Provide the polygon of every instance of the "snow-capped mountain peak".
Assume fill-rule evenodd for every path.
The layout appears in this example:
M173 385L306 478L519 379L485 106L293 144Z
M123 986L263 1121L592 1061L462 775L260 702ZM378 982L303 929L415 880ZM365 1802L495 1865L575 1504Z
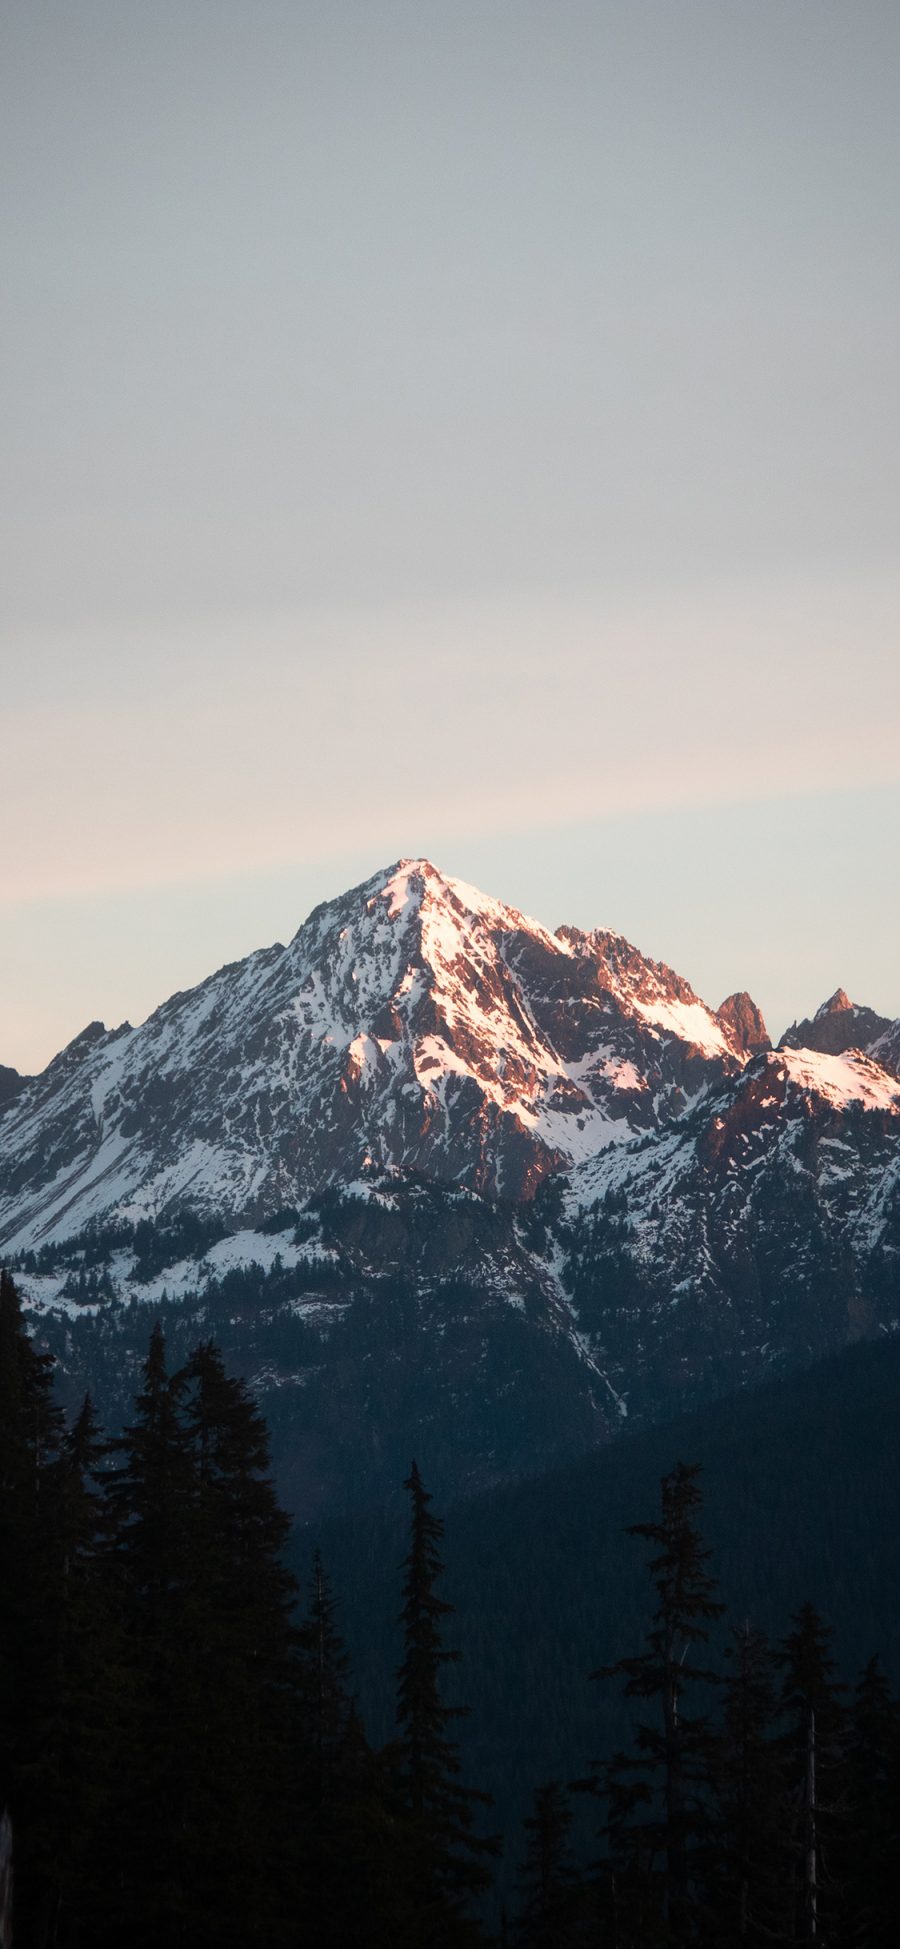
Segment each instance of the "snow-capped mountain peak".
M746 1060L739 1036L672 971L644 957L618 934L548 928L420 858L404 858L314 911L285 948L278 944L223 968L195 989L172 996L141 1027L92 1025L7 1103L0 1124L0 1236L28 1242L74 1233L90 1219L114 1212L152 1215L179 1201L254 1219L329 1182L353 1179L366 1157L514 1197L526 1196L542 1177L639 1130L654 1129Z
M462 1400L476 1402L478 1467L490 1473L606 1438L626 1410L635 1419L858 1338L897 1330L896 1268L900 1251L900 1078L889 1072L900 1029L839 995L772 1050L759 1009L744 991L711 1010L685 979L610 930L549 929L420 858L402 859L314 911L289 942L253 954L170 999L139 1027L91 1024L35 1079L13 1079L0 1104L0 1242L18 1264L42 1334L69 1366L72 1384L97 1386L92 1362L134 1363L148 1306L170 1297L191 1334L223 1322L254 1385L279 1390L296 1388L306 1496L326 1495L335 1478L334 1399L343 1389L345 1428L362 1430L362 1473L412 1438L396 1425L397 1400L421 1398L455 1430ZM398 1314L396 1279L415 1295L416 1334Z
M854 1010L855 1006L843 988L838 987L831 996L822 1003L816 1011L814 1020L819 1021L828 1016Z
M27 1246L74 1235L93 1218L155 1216L180 1204L252 1224L330 1184L355 1182L368 1161L514 1199L530 1195L544 1176L587 1160L639 1133L661 1132L743 1070L767 1042L763 1020L748 995L735 995L715 1012L672 969L648 959L618 933L562 927L557 933L420 858L404 858L312 912L289 943L261 950L164 1003L143 1025L108 1031L95 1022L5 1102L0 1119L0 1240ZM829 1058L846 1050L807 1042L795 1079L802 1088L878 1099L877 1064L842 1063L839 1076L810 1061L810 1048Z

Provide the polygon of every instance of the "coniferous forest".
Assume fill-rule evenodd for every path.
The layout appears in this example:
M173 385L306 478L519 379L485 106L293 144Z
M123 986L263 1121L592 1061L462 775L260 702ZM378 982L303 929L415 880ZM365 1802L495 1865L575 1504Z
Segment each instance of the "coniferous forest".
M0 1941L24 1949L349 1945L413 1949L504 1941L521 1949L820 1943L835 1949L878 1949L894 1940L900 1825L900 1711L876 1657L848 1684L836 1666L829 1623L801 1591L782 1638L771 1641L753 1618L727 1619L703 1529L701 1469L679 1460L663 1477L658 1502L621 1545L646 1557L646 1620L626 1654L584 1677L625 1700L631 1736L618 1749L587 1755L580 1777L534 1780L532 1808L519 1835L503 1839L516 1864L496 1902L500 1849L487 1796L461 1765L458 1733L467 1683L451 1636L452 1607L443 1593L443 1526L414 1460L406 1480L406 1552L397 1563L393 1735L375 1744L361 1718L327 1565L316 1551L304 1589L287 1567L290 1526L271 1481L267 1430L246 1383L231 1377L210 1342L171 1372L161 1328L154 1329L128 1428L109 1438L87 1400L68 1425L54 1398L53 1363L26 1334L14 1280L2 1274L0 1306Z

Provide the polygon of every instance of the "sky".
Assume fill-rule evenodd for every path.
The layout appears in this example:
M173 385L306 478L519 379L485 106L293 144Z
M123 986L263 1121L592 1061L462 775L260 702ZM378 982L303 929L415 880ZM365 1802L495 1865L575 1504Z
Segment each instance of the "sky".
M0 548L0 1062L38 1068L91 1018L139 1020L172 991L298 926L312 905L401 856L423 855L546 921L615 927L686 975L710 1002L747 986L777 1032L840 985L887 1014L900 1013L897 841L900 834L900 388L899 359L900 8L891 0L338 0L6 0L0 14Z

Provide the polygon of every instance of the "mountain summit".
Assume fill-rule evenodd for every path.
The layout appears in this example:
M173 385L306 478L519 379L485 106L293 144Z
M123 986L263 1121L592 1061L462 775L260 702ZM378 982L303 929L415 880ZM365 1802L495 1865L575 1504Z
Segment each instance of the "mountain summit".
M0 1121L0 1237L20 1245L69 1236L100 1215L155 1216L178 1202L255 1221L329 1183L352 1180L368 1163L417 1169L434 1178L517 1199L530 1195L542 1178L642 1131L654 1131L743 1064L753 1043L746 1012L711 1011L684 980L610 931L549 930L421 859L403 859L313 912L287 947L278 944L220 970L197 988L174 996L138 1028L92 1025L10 1100Z
M731 1032L743 1052L747 1055L754 1055L771 1046L769 1035L761 1012L746 990L728 996L718 1010L718 1018Z
M744 992L712 1011L674 970L648 959L618 933L565 926L554 932L421 859L403 859L313 912L291 941L255 953L166 1002L140 1027L89 1025L37 1078L23 1079L0 1114L0 1238L13 1250L74 1236L92 1219L154 1219L178 1207L252 1226L332 1184L352 1184L365 1170L398 1168L515 1201L530 1197L546 1176L580 1165L636 1136L664 1132L771 1047L762 1016ZM884 1036L890 1025L838 993L813 1022L793 1026L781 1046L835 1057ZM870 1102L872 1081L850 1066L839 1087ZM801 1086L814 1092L825 1087L818 1069L807 1064Z
M812 1049L824 1054L839 1055L851 1049L858 1049L877 1056L884 1063L884 1052L879 1052L875 1047L893 1026L889 1018L882 1017L870 1008L852 1002L844 989L840 987L817 1009L813 1018L794 1023L784 1034L779 1045L783 1049Z

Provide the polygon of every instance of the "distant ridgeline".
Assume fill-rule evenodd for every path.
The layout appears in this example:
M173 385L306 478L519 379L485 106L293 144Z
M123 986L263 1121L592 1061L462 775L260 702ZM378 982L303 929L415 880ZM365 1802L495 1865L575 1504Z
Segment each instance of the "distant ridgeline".
M67 1426L54 1399L51 1366L27 1334L14 1281L0 1277L0 1818L11 1879L13 1940L35 1949L191 1944L191 1949L342 1949L356 1943L399 1949L514 1942L526 1949L588 1944L889 1943L895 1916L900 1813L900 1716L889 1678L871 1651L854 1684L843 1683L827 1622L800 1582L863 1574L851 1634L891 1617L896 1656L897 1523L884 1515L897 1486L899 1349L855 1349L825 1367L744 1397L732 1429L721 1408L685 1420L672 1436L705 1452L711 1534L727 1525L723 1589L704 1532L699 1463L671 1458L655 1481L663 1431L627 1439L555 1476L458 1511L445 1534L416 1461L407 1464L403 1523L332 1535L332 1563L348 1565L354 1650L392 1711L385 1730L359 1709L327 1560L307 1554L305 1605L285 1561L291 1535L269 1477L268 1432L249 1391L206 1340L173 1372L160 1328L154 1327L125 1434L110 1444L87 1401ZM478 1753L517 1787L530 1775L530 1809L518 1835L506 1830L505 1919L492 1923L506 1810L490 1806ZM865 1532L850 1549L822 1550L830 1517L813 1515L814 1490L822 1509ZM562 1742L556 1717L566 1689L574 1700ZM790 1583L791 1595L770 1639L765 1628ZM500 1697L485 1739L483 1705Z

